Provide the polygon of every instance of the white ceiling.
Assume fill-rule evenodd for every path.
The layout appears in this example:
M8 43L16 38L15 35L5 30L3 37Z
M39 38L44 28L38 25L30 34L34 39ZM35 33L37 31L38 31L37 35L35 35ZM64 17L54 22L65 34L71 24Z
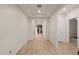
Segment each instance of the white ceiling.
M17 6L25 13L27 17L49 17L57 10L63 5L59 4L42 4L42 7L41 8L37 8L37 4L22 4ZM36 12L39 10L40 10L40 13Z
M64 5L61 9L59 13L61 14L65 14L69 12L73 9L79 6L78 4L68 4ZM65 11L64 9L65 7Z

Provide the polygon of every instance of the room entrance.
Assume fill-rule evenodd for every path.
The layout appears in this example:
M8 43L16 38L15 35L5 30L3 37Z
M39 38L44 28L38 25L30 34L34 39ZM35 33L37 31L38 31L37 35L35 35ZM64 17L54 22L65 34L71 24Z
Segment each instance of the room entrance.
M74 19L70 19L69 22L69 37L70 43L73 43L76 47L77 45L77 19L75 17Z
M36 25L37 30L37 34L42 34L43 30L42 32L42 25Z

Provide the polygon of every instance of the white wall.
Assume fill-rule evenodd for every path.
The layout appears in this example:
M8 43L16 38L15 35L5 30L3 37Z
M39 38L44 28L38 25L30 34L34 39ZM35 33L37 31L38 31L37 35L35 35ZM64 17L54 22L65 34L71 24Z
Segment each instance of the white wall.
M28 38L28 22L27 24L28 20L27 17L23 14L21 10L19 8L18 9L16 5L0 5L0 54L9 54L9 50L13 51L12 52L11 54L14 54L27 42Z
M72 9L71 10L71 6L68 8L68 12L67 13L67 9L63 11L63 8L61 8L58 12L57 14L56 12L57 16L57 22L58 20L57 27L57 37L58 41L62 41L68 43L69 43L69 19L70 19L74 18L78 16L78 8ZM69 9L70 7L71 11L69 11ZM65 6L64 5L64 7L65 7ZM75 10L75 11L74 12L74 10ZM65 13L65 11L66 11L66 12ZM64 13L63 14L63 12L64 12Z
M46 37L48 41L50 38L48 37L50 37L49 33L50 35L50 31L49 27L50 29L49 24L50 24L49 21L51 19L47 19L49 20L46 20L46 35L47 33Z
M49 21L49 40L57 47L58 47L58 43L57 36L57 14L54 14Z
M34 30L34 21L30 19L28 21L28 30L29 28L28 33L29 31L28 35L29 39L28 37L29 40L33 40L34 36L34 33L35 35L33 28Z
M66 29L67 34L69 34L69 25L69 20L75 18L77 19L77 33L78 37L77 42L77 46L79 49L79 7L76 7L76 8L72 10L66 14L66 28L68 28L68 29ZM69 41L69 35L66 35L66 36L68 39L67 40Z
M64 14L61 13L60 14L58 17L58 25L59 23L58 28L58 32L56 32L60 34L58 34L59 38L61 37L62 38L66 38L62 40L60 39L58 39L64 42L69 43L69 20L75 18L77 19L77 37L78 35L77 44L78 49L79 47L79 7L78 6L74 8L67 12L64 11ZM63 31L64 37L62 34L62 37L60 36L62 31ZM60 15L62 14L62 18ZM64 7L65 7L65 6L64 5ZM69 9L69 8L68 7L68 9ZM62 10L61 9L61 11L62 11ZM61 20L60 21L60 19L61 19Z
M62 41L65 42L65 33L64 35L65 31L65 20L63 16L64 15L58 14L57 19L58 17L57 21L58 19L57 28L57 33L58 41Z

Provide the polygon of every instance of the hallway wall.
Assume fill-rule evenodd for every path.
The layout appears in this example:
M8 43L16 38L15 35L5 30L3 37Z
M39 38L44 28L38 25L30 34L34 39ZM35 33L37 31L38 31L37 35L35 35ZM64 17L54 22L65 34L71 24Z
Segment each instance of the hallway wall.
M57 39L58 41L61 41L66 43L69 43L69 19L75 18L76 17L78 18L79 17L78 15L79 15L78 11L79 12L78 10L79 10L76 6L73 5L68 5L61 8L60 8L60 10L58 10L58 12L55 13L57 14ZM63 10L63 8L66 8L66 10ZM73 6L75 7L72 9ZM67 8L66 7L67 7ZM70 9L69 8L70 8ZM74 9L75 8L75 9Z
M65 20L64 15L60 14L58 14L57 17L57 37L58 41L66 42L65 35Z
M55 14L57 13L53 14L49 21L49 40L56 46L54 47L58 47L58 43L57 36L57 14Z
M69 32L69 20L75 18L77 19L77 26L78 24L77 29L78 30L77 33L78 37L77 42L77 46L79 49L79 7L75 7L77 8L73 9L69 12L65 14L66 16L66 27L67 31L66 29L67 35L66 33L66 38L68 38L67 40L69 41L69 34L68 36ZM68 28L68 29L67 30L67 28Z
M10 54L9 52L11 50L12 53L11 54L17 54L15 53L27 42L28 38L28 19L27 18L21 10L15 5L0 5L0 54Z
M28 27L29 31L28 29L29 34L28 32L28 38L29 40L33 40L35 34L33 28L34 30L34 24L33 23L35 22L30 19L28 21Z
M66 42L66 43L69 43L69 21L70 19L76 18L78 22L77 25L79 25L79 6L76 6L72 9L72 7L70 7L75 5L68 5L68 8L66 10L63 11L62 9L60 9L61 12L60 15L62 15L62 17L59 16L59 18L58 18L58 32L57 33L59 33L58 35L60 37L60 35L61 35L61 38L64 38L64 39L62 39L61 41ZM77 26L77 34L78 34L78 37L79 37L79 26ZM79 48L79 38L77 39L77 46ZM63 35L61 35L61 32L63 31ZM64 8L67 8L64 6ZM61 19L60 21L59 19ZM70 8L70 11L69 8ZM58 38L58 39L61 40ZM65 35L63 36L63 35ZM62 24L62 25L61 25ZM60 29L61 29L61 30Z

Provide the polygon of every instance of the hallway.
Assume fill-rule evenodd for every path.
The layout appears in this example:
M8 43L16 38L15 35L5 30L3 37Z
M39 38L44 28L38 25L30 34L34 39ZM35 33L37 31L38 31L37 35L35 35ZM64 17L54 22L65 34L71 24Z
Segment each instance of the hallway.
M70 55L75 54L73 55L77 54L77 49L74 45L73 47L73 44L61 43L60 41L59 46L57 49L49 40L44 39L43 35L42 34L38 34L33 40L29 40L28 43L25 44L17 53L17 55L48 55L53 54L51 55L56 55L61 54L59 55L64 54L68 54L66 55L70 54L68 55L72 54Z
M79 49L79 34L78 36L79 32L79 6L78 4L74 5L64 4L66 5L62 4L21 4L15 5L9 4L11 5L6 5L2 4L4 5L0 5L0 25L1 23L0 28L0 54L3 55L33 55L63 55L63 54L76 55ZM69 36L70 31L69 20L71 20L72 19L76 19L77 21L77 25L78 25L76 29L77 29L76 36L77 36L77 40L73 40L73 38L70 43L70 36L69 38L70 34ZM75 28L74 24L72 27L74 27ZM73 42L77 41L76 42L76 43Z

